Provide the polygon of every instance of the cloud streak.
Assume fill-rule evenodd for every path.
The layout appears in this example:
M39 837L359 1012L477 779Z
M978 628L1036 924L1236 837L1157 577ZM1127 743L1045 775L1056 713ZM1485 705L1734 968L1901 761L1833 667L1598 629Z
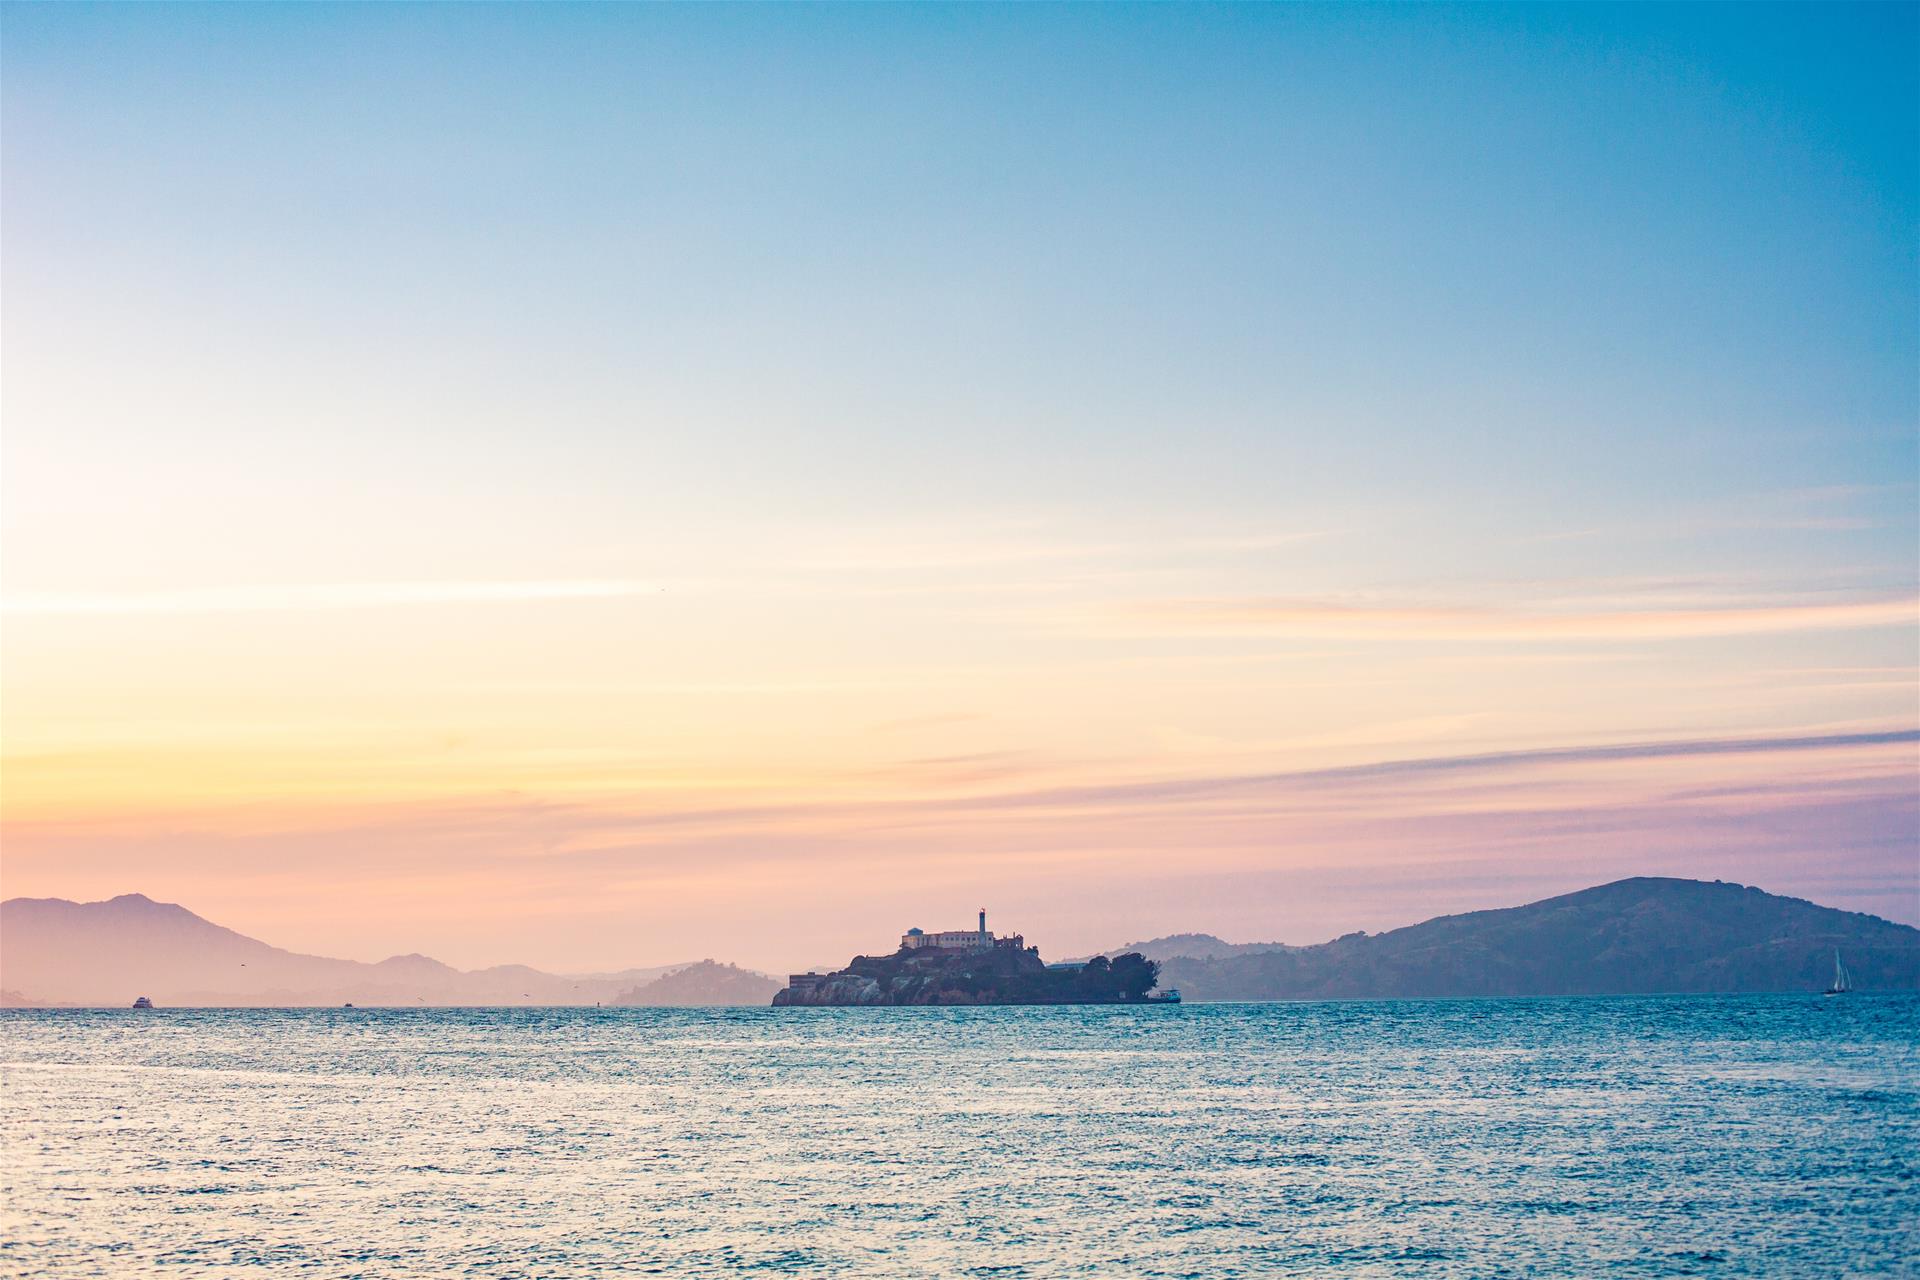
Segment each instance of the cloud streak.
M632 597L660 591L656 585L632 580L559 580L544 580L239 585L144 593L24 595L0 601L0 611L11 616L155 615L233 612L315 611L449 604L584 600Z
M1304 785L1313 783L1494 770L1542 765L1620 762L1711 756L1735 756L1920 744L1920 728L1871 732L1781 737L1696 739L1509 751L1456 756L1420 757L1322 769L1061 789L980 798L976 803L989 807L1081 805L1090 803L1153 802L1200 797L1228 791Z
M1154 601L1128 610L1128 617L1153 629L1188 634L1225 634L1393 640L1549 642L1567 640L1649 641L1801 631L1920 625L1920 597L1905 596L1863 600L1693 608L1594 610L1529 610L1466 606L1357 605L1320 600L1264 597Z
M504 796L461 803L255 815L240 824L137 820L8 824L10 892L103 896L134 883L194 903L237 895L305 930L328 913L359 931L371 956L423 943L477 966L511 953L580 956L577 967L604 967L719 949L773 969L859 949L932 905L990 900L1063 951L1181 926L1314 941L1357 926L1408 922L1433 914L1437 884L1464 910L1525 900L1539 876L1556 892L1630 873L1730 876L1908 919L1913 913L1911 757L1920 729L1771 738L1708 738L1397 760L1350 767L1035 791L1001 788L964 797L798 799L786 804L660 810ZM1306 887L1327 876L1345 877L1347 902L1329 903ZM1700 756L1749 761L1746 767L1680 769L1670 762ZM1454 879L1464 868L1488 877L1475 887ZM1826 769L1805 753L1845 757Z

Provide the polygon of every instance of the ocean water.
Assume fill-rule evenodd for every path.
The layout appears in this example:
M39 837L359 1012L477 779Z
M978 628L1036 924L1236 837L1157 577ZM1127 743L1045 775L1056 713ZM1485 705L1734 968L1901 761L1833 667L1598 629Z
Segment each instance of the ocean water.
M1920 1274L1920 998L1868 995L1328 1003L1024 1009L13 1011L0 1016L0 1273L17 1276L585 1277L623 1275L988 1276L1851 1276Z

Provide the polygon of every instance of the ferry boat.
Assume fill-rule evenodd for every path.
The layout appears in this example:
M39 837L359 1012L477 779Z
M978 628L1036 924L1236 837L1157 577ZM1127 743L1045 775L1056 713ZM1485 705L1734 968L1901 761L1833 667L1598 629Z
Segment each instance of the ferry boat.
M1181 992L1176 988L1171 988L1163 992L1148 994L1145 998L1148 1003L1177 1004L1182 1002Z
M137 998L133 1003L132 1009L152 1009L153 1005L149 998L143 995Z

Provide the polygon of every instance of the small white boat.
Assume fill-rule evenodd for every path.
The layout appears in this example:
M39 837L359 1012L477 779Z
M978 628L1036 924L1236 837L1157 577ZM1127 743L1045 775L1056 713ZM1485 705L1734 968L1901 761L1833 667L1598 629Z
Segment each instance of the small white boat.
M1851 975L1841 962L1840 955L1836 948L1834 956L1835 972L1832 984L1822 994L1826 996L1834 996L1848 994L1854 990Z

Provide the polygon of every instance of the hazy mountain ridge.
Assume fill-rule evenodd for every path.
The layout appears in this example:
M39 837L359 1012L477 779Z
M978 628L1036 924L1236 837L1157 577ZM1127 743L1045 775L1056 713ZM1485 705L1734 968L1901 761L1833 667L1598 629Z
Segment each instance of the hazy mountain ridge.
M612 1004L624 994L688 967L685 963L592 974L556 975L514 963L465 972L420 954L398 955L373 963L307 955L281 949L215 924L178 905L129 894L101 902L16 898L0 903L0 974L11 1004L123 1005L144 994L160 1005L385 1005Z
M1159 962L1177 958L1209 960L1270 951L1291 949L1288 944L1275 942L1231 943L1210 934L1200 933L1179 933L1130 944L1098 953L1111 960L1125 954L1138 954ZM1084 962L1091 956L1068 957L1069 962Z
M784 984L781 980L755 971L708 959L667 973L649 982L622 992L615 1002L622 1005L652 1007L731 1005L767 1005Z
M1314 946L1226 942L1209 934L1174 934L1103 954L1137 952L1162 963L1161 987L1179 987L1190 1001L1820 990L1827 983L1838 948L1860 989L1920 989L1920 929L1734 884L1636 877L1521 906L1445 916L1381 934L1355 933ZM284 951L207 921L182 907L131 894L92 904L45 898L0 902L0 1005L127 1004L142 994L162 1005L509 1005L514 1004L765 1005L783 985L777 978L713 961L596 974L554 975L516 964L464 972L421 954L398 955L373 964Z
M1832 976L1834 950L1839 950L1859 989L1920 989L1920 929L1731 883L1640 877L1515 907L1444 916L1383 934L1352 934L1317 946L1269 948L1203 957L1175 956L1164 961L1162 983L1196 1000L1441 997L1821 990Z

